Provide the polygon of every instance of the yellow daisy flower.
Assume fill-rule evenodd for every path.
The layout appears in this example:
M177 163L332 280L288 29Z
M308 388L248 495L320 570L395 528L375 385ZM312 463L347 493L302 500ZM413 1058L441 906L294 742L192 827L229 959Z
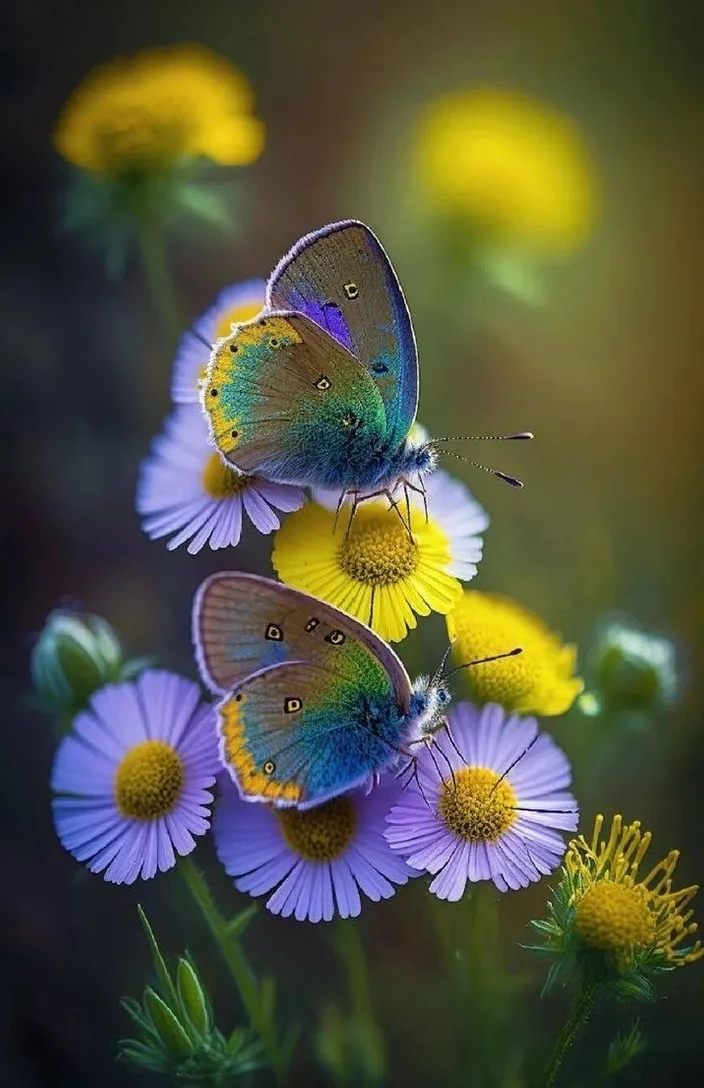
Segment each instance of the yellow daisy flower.
M597 213L598 196L596 176L579 131L571 119L539 102L509 90L486 87L444 95L430 102L418 120L413 139L413 160L419 185L428 204L439 212L462 218L490 242L508 243L530 251L569 251L580 246L589 235Z
M204 157L222 165L246 165L258 159L265 142L265 125L252 115L253 95L247 79L226 59L195 43L145 50L128 57L119 57L97 68L75 90L61 112L53 137L55 147L66 160L88 171L112 177L158 172L183 159Z
M584 687L582 680L574 675L577 652L575 646L563 644L559 636L549 630L541 619L511 599L496 595L467 590L455 604L447 619L448 633L454 644L453 653L459 665L503 652L507 646L521 646L522 654L506 659L501 670L480 664L464 673L477 700L482 703L495 702L509 710L546 716L558 715L566 712Z
M453 563L451 538L432 513L426 523L424 511L414 506L411 510L412 539L398 515L385 500L372 500L359 505L351 529L347 534L349 508L343 508L336 529L334 512L314 503L289 516L275 537L272 564L283 582L315 595L369 624L386 641L401 641L417 624L416 615L427 615L432 611L447 614L461 595L461 583L450 573Z
M585 948L609 956L621 974L627 972L647 958L649 968L682 966L704 957L704 947L699 940L687 947L682 944L697 931L697 925L691 921L693 913L688 907L698 890L698 885L672 891L672 880L680 852L673 850L644 876L639 877L639 870L652 838L651 832L642 832L639 821L625 826L620 814L613 818L608 839L599 841L605 817L598 815L590 842L581 836L570 842L563 865L574 889L569 903L574 911L574 928Z

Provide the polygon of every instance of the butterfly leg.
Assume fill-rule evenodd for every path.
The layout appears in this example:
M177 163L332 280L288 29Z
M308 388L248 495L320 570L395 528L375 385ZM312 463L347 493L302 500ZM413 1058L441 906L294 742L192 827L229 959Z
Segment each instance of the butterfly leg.
M389 509L393 509L401 521L413 543L413 538L410 523L410 510L409 513L409 520L407 523L400 510L398 501L393 495L390 489L387 487L360 496L358 491L349 491L346 493L355 496L353 511L348 524L347 536L349 536L352 520L358 506L362 503L378 497L384 497L388 499L389 503Z
M401 479L403 485L407 503L408 505L409 499L408 492L413 491L421 495L423 503L426 525L429 519L428 511L427 492L421 477L419 477L419 482L418 486L406 478Z
M349 538L356 513L361 501L357 490L349 490L343 494L343 501L349 494L352 498L352 503L351 507L345 535L345 542Z
M339 497L336 507L333 530L333 534L336 532L340 513L349 492L342 490Z

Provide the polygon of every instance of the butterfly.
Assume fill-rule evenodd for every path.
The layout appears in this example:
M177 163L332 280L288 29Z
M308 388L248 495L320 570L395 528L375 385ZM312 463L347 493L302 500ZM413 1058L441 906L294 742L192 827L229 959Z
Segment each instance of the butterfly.
M201 393L213 440L222 455L242 472L261 475L276 482L339 490L342 494L388 495L400 482L407 490L422 491L422 477L437 465L437 442L409 443L418 405L418 354L409 310L392 264L374 233L360 221L348 220L329 225L303 237L277 265L268 281L263 313L215 342ZM496 470L496 474L520 487L520 481ZM531 437L524 432L504 438Z
M221 700L216 706L221 758L245 799L308 809L357 785L372 784L379 771L414 762L410 748L431 738L443 725L451 697L443 673L447 653L432 677L422 676L412 683L399 657L369 627L319 599L269 579L247 573L225 572L208 577L196 593L193 610L193 640L202 680Z
M371 783L375 774L404 760L409 745L433 734L441 725L451 697L441 678L420 677L413 685L399 657L370 628L321 600L263 577L236 571L210 575L196 593L193 610L193 638L203 682L222 699L217 706L221 757L245 799L308 808L361 783Z

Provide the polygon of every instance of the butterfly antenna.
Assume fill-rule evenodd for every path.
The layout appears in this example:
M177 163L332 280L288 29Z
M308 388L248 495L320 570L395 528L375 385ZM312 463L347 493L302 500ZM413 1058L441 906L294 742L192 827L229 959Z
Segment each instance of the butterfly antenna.
M510 651L467 662L450 670L450 671L442 675L441 679L444 680L456 673L470 667L503 659L521 654L523 651L521 647L516 647Z
M433 449L450 442L465 441L521 441L532 440L534 436L530 430L501 435L450 436L431 440L425 444L425 448ZM476 468L493 475L514 487L523 488L523 482L518 478L493 467L487 466L482 463L472 459L466 458L456 452L444 450L437 450L445 456L452 456L462 460Z
M431 677L428 685L431 687L435 686L438 682L444 678L443 675L447 660L452 650L454 640L451 640L438 665Z

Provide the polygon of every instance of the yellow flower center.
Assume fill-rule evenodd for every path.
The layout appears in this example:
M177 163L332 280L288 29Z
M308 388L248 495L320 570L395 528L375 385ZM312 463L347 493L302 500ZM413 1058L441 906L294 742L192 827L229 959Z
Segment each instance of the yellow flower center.
M439 801L439 813L447 828L454 834L468 842L497 842L516 820L515 808L517 799L514 791L507 781L490 769L482 767L470 767L456 771L454 777L444 780Z
M312 862L330 862L343 854L354 837L357 825L356 811L349 797L340 796L310 810L284 809L276 812L286 843L299 857Z
M185 780L183 764L179 755L169 744L159 740L148 740L131 749L125 756L118 767L114 784L115 800L122 815L144 821L151 820L164 816L172 810L181 793Z
M375 587L393 585L412 575L416 569L419 558L417 545L412 541L407 530L394 513L384 509L379 515L354 524L350 533L340 548L339 562L342 569L352 580Z
M232 330L232 325L244 323L250 320L258 314L264 304L264 297L260 301L241 304L230 309L221 317L217 325L215 333L217 338L229 336Z
M202 477L202 484L205 491L212 499L223 500L242 493L249 485L250 477L237 472L225 464L217 452L213 452L207 462Z
M640 885L631 886L606 880L595 882L579 899L575 909L575 929L587 947L594 950L620 955L626 954L634 948L648 947L657 943L653 916L648 904L647 891Z

